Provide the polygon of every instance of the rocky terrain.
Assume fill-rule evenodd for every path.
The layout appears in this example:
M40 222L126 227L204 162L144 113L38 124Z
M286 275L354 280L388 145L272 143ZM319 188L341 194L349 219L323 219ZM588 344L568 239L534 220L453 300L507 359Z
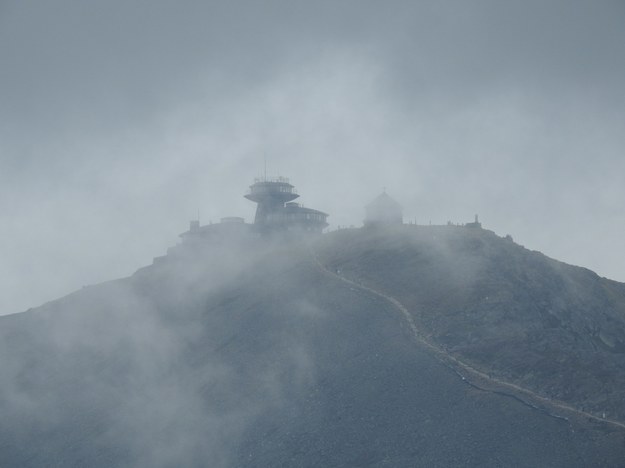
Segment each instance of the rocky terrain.
M331 268L366 284L372 285L398 299L411 313L419 329L435 344L465 362L494 376L599 417L625 423L625 284L601 278L591 271L552 260L538 252L529 251L507 239L500 238L490 231L453 227L422 227L404 226L396 231L345 231L336 233L337 239L326 243L326 259Z
M343 230L306 242L236 241L181 250L125 279L84 288L69 296L23 313L0 317L0 466L209 466L213 467L424 466L622 466L625 459L625 431L617 424L623 421L623 336L625 285L605 280L584 269L561 264L486 231L461 228L405 226L395 230ZM536 405L530 396L496 384L498 379L582 411L580 418L548 405ZM458 362L494 378L493 383L460 367Z

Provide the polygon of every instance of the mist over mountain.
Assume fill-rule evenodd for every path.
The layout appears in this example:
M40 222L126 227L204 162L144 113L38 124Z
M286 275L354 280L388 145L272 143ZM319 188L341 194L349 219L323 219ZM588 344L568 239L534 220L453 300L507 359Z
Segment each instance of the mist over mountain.
M270 173L297 174L298 187L310 194L307 203L329 211L331 227L361 225L362 205L385 185L406 208L405 217L420 224L461 222L478 211L495 231L567 263L586 266L601 275L625 282L625 184L625 92L625 3L621 0L527 0L516 2L496 0L231 0L227 2L200 0L109 0L95 3L78 0L0 0L0 315L21 312L90 284L129 275L171 245L183 224L199 211L204 224L232 213L251 219L252 207L241 195L243 183L262 172L265 154Z
M500 0L231 0L106 0L0 0L0 466L256 467L395 466L624 466L625 305L625 157L625 1L529 0L508 3ZM364 228L360 228L364 203L384 186L405 206L405 211L385 193L368 205ZM304 205L287 179L267 179L267 172L296 174ZM473 212L488 220L488 231L476 222L459 225ZM244 195L243 181L263 173ZM195 219L174 247L182 224Z
M621 466L625 457L625 384L625 286L526 249L487 230L463 226L394 225L341 230L318 236L248 236L216 235L208 242L185 242L130 277L92 286L24 313L0 317L0 466L289 466L556 466L560 467Z

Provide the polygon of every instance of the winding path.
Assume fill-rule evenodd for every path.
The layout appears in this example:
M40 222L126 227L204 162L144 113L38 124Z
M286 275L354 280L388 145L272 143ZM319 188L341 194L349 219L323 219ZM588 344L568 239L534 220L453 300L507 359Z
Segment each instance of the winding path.
M383 292L350 279L329 269L321 262L311 246L310 252L316 266L324 273L351 286L375 295L391 303L402 315L416 341L427 348L440 362L451 369L467 384L480 390L511 397L536 410L558 419L562 419L570 422L568 417L549 412L545 407L549 407L574 416L588 418L598 422L605 423L625 430L625 424L618 421L597 416L573 407L561 401L550 399L537 394L530 390L509 382L500 380L485 373L458 359L430 341L421 333L408 309L397 299ZM496 388L486 388L487 383Z

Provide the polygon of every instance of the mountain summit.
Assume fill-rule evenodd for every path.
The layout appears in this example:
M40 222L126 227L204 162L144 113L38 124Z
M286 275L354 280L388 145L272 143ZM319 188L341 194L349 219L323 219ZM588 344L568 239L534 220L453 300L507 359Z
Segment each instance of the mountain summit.
M177 249L128 278L93 286L25 313L0 317L0 442L1 466L209 466L213 467L370 466L623 466L625 447L625 285L599 277L591 271L557 262L486 230L460 226L421 226L396 224L341 230L315 237L216 236Z

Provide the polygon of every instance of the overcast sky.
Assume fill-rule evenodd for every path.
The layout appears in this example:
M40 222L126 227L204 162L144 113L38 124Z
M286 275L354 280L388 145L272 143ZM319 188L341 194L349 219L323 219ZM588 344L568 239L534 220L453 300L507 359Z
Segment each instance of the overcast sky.
M328 212L331 225L361 225L364 205L384 189L403 205L406 218L421 223L468 222L478 212L485 227L564 262L585 266L604 276L625 282L625 1L478 1L170 1L0 0L0 314L19 312L87 285L128 275L174 245L199 209L202 223L235 214L251 221L255 205L242 197L255 176L261 175L265 154L270 174L290 177L305 205Z

